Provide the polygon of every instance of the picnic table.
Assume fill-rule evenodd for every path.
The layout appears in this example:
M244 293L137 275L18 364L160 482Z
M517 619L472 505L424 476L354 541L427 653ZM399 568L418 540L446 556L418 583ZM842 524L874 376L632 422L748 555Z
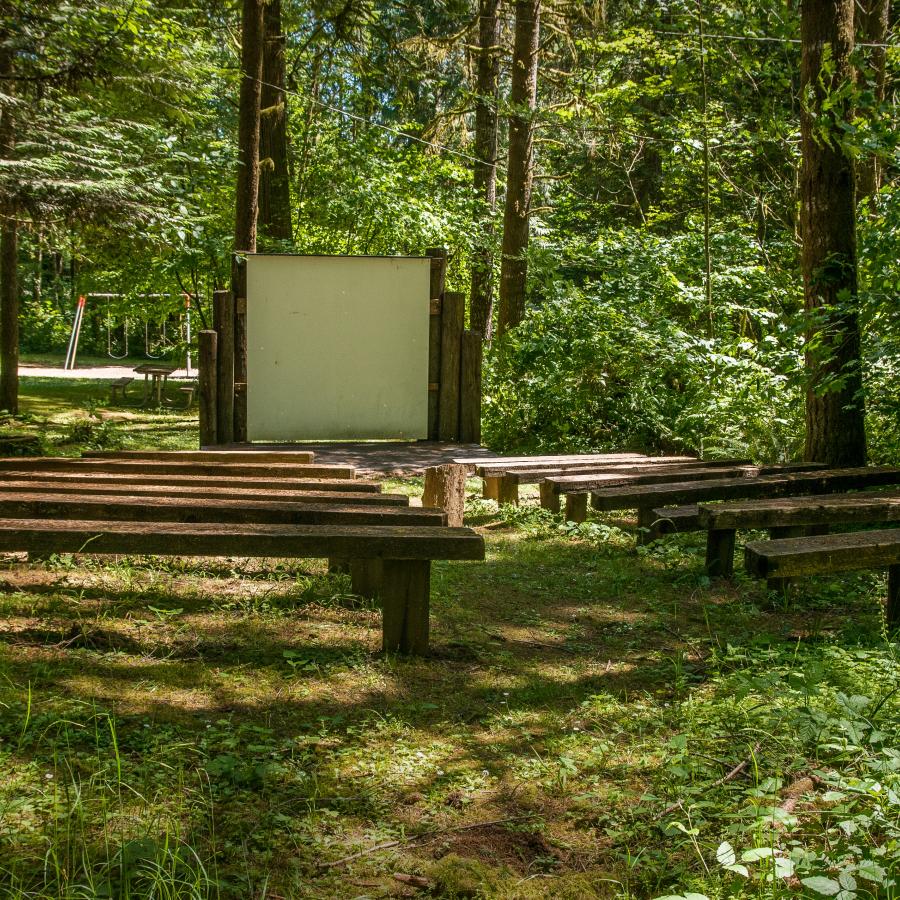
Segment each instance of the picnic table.
M144 392L142 405L148 405L151 397L155 392L157 405L162 405L162 399L168 377L176 370L178 366L154 363L146 363L133 368L135 373L144 375Z

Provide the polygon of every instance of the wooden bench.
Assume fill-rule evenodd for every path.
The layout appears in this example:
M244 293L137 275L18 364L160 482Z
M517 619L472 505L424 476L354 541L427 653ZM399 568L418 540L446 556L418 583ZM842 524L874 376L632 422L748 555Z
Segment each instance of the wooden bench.
M198 385L195 381L188 384L179 386L178 389L179 393L184 394L184 408L188 409L192 406Z
M168 462L217 463L256 463L311 464L314 460L314 453L309 451L215 451L194 450L190 451L85 451L81 458L116 460L146 460Z
M709 575L727 577L732 575L737 529L768 529L771 538L799 537L809 529L826 530L832 525L879 524L900 521L900 492L875 492L823 497L807 496L750 501L738 501L712 505L699 505L697 519L700 528L707 530L706 568Z
M117 401L117 394L121 393L121 399L123 403L126 398L127 387L134 381L133 377L125 376L110 382L110 403L114 405Z
M484 559L484 539L471 529L424 526L372 525L298 525L90 521L58 521L6 518L0 520L0 552L23 552L44 557L53 553L134 555L290 558L339 558L381 561L381 596L383 607L383 649L388 652L423 654L428 651L429 623L430 565L432 559L477 560Z
M142 458L129 459L44 457L13 458L0 458L0 471L91 472L101 472L127 474L190 475L194 476L247 477L287 478L293 477L354 479L357 471L351 466L305 464L263 463L199 461L158 460Z
M891 628L900 626L900 530L894 529L753 542L747 544L745 550L745 565L749 574L757 577L786 579L803 576L888 567L888 593L886 605L886 619Z
M80 471L23 471L9 470L0 472L0 484L10 481L29 481L63 486L67 484L87 484L135 487L142 486L201 489L226 489L232 491L245 491L276 492L282 491L379 492L381 488L378 482L341 478L282 478L195 476L179 474L151 474Z
M592 505L599 510L638 509L638 528L651 530L668 506L681 506L708 501L784 497L808 494L829 494L874 487L900 484L900 467L861 467L842 469L829 469L809 472L803 471L735 478L602 488L592 491Z

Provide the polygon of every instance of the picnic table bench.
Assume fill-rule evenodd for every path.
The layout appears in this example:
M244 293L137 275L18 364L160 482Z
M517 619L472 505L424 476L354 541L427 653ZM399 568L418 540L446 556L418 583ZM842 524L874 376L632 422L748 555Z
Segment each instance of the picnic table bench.
M0 551L47 555L53 553L134 555L289 558L339 558L381 561L382 646L385 651L421 654L427 652L429 632L430 565L432 559L479 560L484 559L484 539L470 528L394 525L312 525L93 521L1 518L0 523Z
M900 530L893 529L807 537L799 537L747 543L745 550L745 565L748 573L756 577L786 579L803 576L888 567L888 588L886 604L886 620L891 627L900 626Z
M155 392L158 406L162 404L163 394L168 377L176 370L178 366L158 363L145 363L134 368L134 373L144 375L144 388L143 405L148 405L152 396Z
M134 377L124 376L110 382L110 404L116 404L119 393L123 402L126 398L127 387L134 381Z

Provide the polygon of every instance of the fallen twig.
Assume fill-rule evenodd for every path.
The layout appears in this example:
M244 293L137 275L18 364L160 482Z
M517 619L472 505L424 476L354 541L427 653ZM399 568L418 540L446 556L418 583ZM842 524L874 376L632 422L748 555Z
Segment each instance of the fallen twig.
M432 831L405 839L400 839L384 842L334 861L318 863L320 868L333 868L378 851L407 845L439 836L443 834L507 824L507 823L535 818L539 814L533 813L484 822L434 829Z

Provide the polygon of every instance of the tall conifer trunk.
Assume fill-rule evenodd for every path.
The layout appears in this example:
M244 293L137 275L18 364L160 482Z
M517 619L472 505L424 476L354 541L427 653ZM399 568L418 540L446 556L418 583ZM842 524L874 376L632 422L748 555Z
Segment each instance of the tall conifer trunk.
M493 217L496 207L496 162L498 138L498 118L497 109L500 65L499 44L500 37L499 0L479 0L479 43L475 124L474 154L479 161L474 164L473 178L476 195L483 204L476 212L476 223L482 243L472 254L470 324L472 329L480 331L485 340L491 340L493 293L493 256L492 247L494 231Z
M285 89L285 42L281 18L281 0L270 0L264 11L264 42L260 114L259 235L261 241L290 241L292 234L289 175L288 166L287 107Z
M841 105L826 108L827 98L854 77L850 58L854 42L854 0L801 0L801 90L804 104L801 115L802 162L800 184L803 281L808 324L806 362L808 381L806 400L806 459L834 465L862 465L867 460L857 306L857 262L855 200L855 178L853 161L842 145L841 123L852 115L849 98Z
M0 408L14 415L18 413L19 302L18 283L18 253L17 210L15 202L10 200L2 205L0 225ZM0 158L11 159L14 153L16 138L13 106L9 103L0 113ZM13 72L13 52L5 45L5 39L0 49L0 75L4 76L2 83L4 92L11 97L15 83L11 79Z
M874 73L873 93L876 103L882 103L886 95L886 49L884 45L888 39L890 12L890 0L863 0L857 31L861 43L876 45L868 48L869 59ZM871 197L881 188L883 181L883 164L877 155L871 154L859 162L857 169L857 201Z
M232 297L236 300L247 297L246 266L239 254L256 252L259 179L260 108L264 35L263 18L264 0L243 0L242 23L241 81L239 99L238 144L238 168L236 190L235 240L232 270ZM246 315L235 314L234 319L234 380L236 384L247 384L247 350ZM237 442L246 440L246 392L235 392L234 438Z
M533 177L533 151L534 113L536 104L541 0L517 0L510 98L512 109L509 120L509 144L507 184L504 215L499 302L498 330L501 336L521 321L525 310L527 267L526 253L529 240L529 223Z

